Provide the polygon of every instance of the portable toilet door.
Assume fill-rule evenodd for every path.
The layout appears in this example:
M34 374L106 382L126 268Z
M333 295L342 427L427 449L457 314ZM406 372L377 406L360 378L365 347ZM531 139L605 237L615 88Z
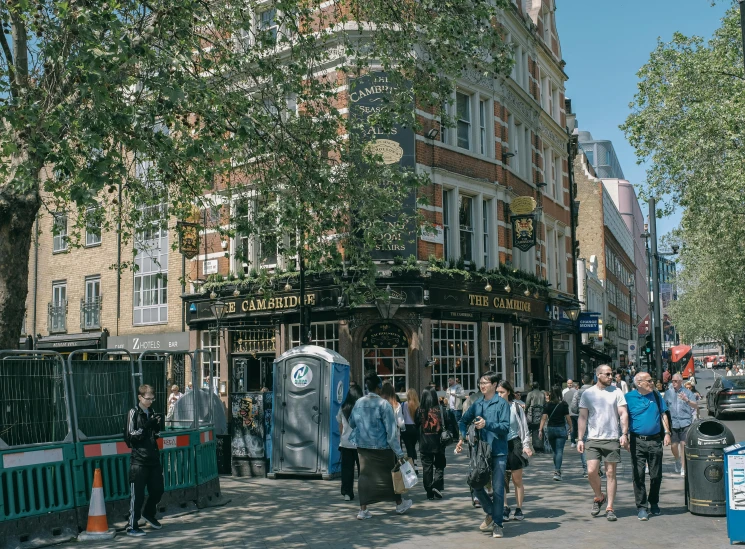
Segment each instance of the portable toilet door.
M301 474L319 474L322 448L321 439L321 421L324 398L328 400L328 392L323 389L327 387L328 365L321 357L304 354L300 356L291 356L276 363L275 370L274 401L274 438L272 468L272 473Z

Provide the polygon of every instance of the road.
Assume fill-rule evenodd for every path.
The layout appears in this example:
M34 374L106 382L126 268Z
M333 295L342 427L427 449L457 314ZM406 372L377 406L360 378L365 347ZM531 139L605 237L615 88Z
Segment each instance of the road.
M696 369L695 377L697 382L697 387L703 398L700 403L700 413L702 417L708 417L705 401L707 392L706 388L712 385L715 377L724 373L724 370L702 369ZM733 433L737 442L745 441L745 414L733 414L731 415L724 415L722 420Z

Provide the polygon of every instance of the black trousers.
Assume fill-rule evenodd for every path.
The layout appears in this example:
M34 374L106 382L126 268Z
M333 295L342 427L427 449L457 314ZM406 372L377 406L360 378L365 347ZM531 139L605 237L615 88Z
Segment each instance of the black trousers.
M570 417L572 425L571 442L572 444L576 444L577 440L578 426L578 416L572 415L570 415Z
M358 453L356 448L351 448L339 447L341 455L341 494L350 496L350 498L354 498L354 469L356 463L358 474L360 469Z
M128 527L132 528L136 527L139 520L142 515L149 518L155 518L158 504L164 492L164 480L161 465L153 466L131 463L129 477L131 494L130 501L130 515ZM145 503L145 489L146 487L149 495Z
M433 495L432 489L444 490L444 469L446 465L445 453L435 453L421 452L421 459L423 471L423 483L428 497Z
M658 504L662 478L662 469L663 447L661 438L653 440L641 440L632 434L630 441L630 452L632 464L634 493L637 508L646 508L648 503L654 505ZM645 466L649 464L650 488L648 494L646 489Z
M406 429L401 434L406 450L407 456L413 460L417 459L416 445L419 438L418 429L415 424L406 424Z

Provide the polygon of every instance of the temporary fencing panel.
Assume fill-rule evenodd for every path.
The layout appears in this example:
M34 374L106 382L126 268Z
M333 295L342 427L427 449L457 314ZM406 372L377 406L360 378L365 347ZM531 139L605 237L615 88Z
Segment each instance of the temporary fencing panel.
M72 442L72 433L69 403L69 392L64 372L64 362L60 354L52 352L6 352L0 352L0 433L0 450L6 449L66 442Z
M216 441L212 430L203 430L192 435L197 439L194 444L195 448L197 469L197 484L202 484L218 477L216 450Z
M121 440L112 439L90 443L80 443L76 444L77 458L73 465L75 484L75 501L77 506L87 506L90 498L95 468L100 467L102 475L104 495L107 502L129 498L129 470L131 449Z
M158 445L161 450L160 455L163 468L165 490L167 491L194 486L196 481L195 467L196 465L195 448L191 441L191 434L186 433L175 436L163 436L158 441Z

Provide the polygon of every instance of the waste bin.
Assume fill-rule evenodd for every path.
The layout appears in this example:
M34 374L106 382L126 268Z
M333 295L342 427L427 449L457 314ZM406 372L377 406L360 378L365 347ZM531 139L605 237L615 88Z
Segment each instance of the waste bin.
M336 416L348 392L349 378L349 362L333 350L311 345L304 345L289 350L274 361L274 397L272 405L272 446L269 479L281 474L320 476L327 481L340 471L340 453L338 449L340 437Z
M725 463L725 480L727 500L726 512L727 516L727 530L731 545L736 542L745 542L745 441L724 449Z
M690 426L686 439L685 456L685 501L689 511L693 514L711 516L726 516L726 504L724 470L724 449L735 442L733 433L721 422L714 419L708 418L696 421Z

